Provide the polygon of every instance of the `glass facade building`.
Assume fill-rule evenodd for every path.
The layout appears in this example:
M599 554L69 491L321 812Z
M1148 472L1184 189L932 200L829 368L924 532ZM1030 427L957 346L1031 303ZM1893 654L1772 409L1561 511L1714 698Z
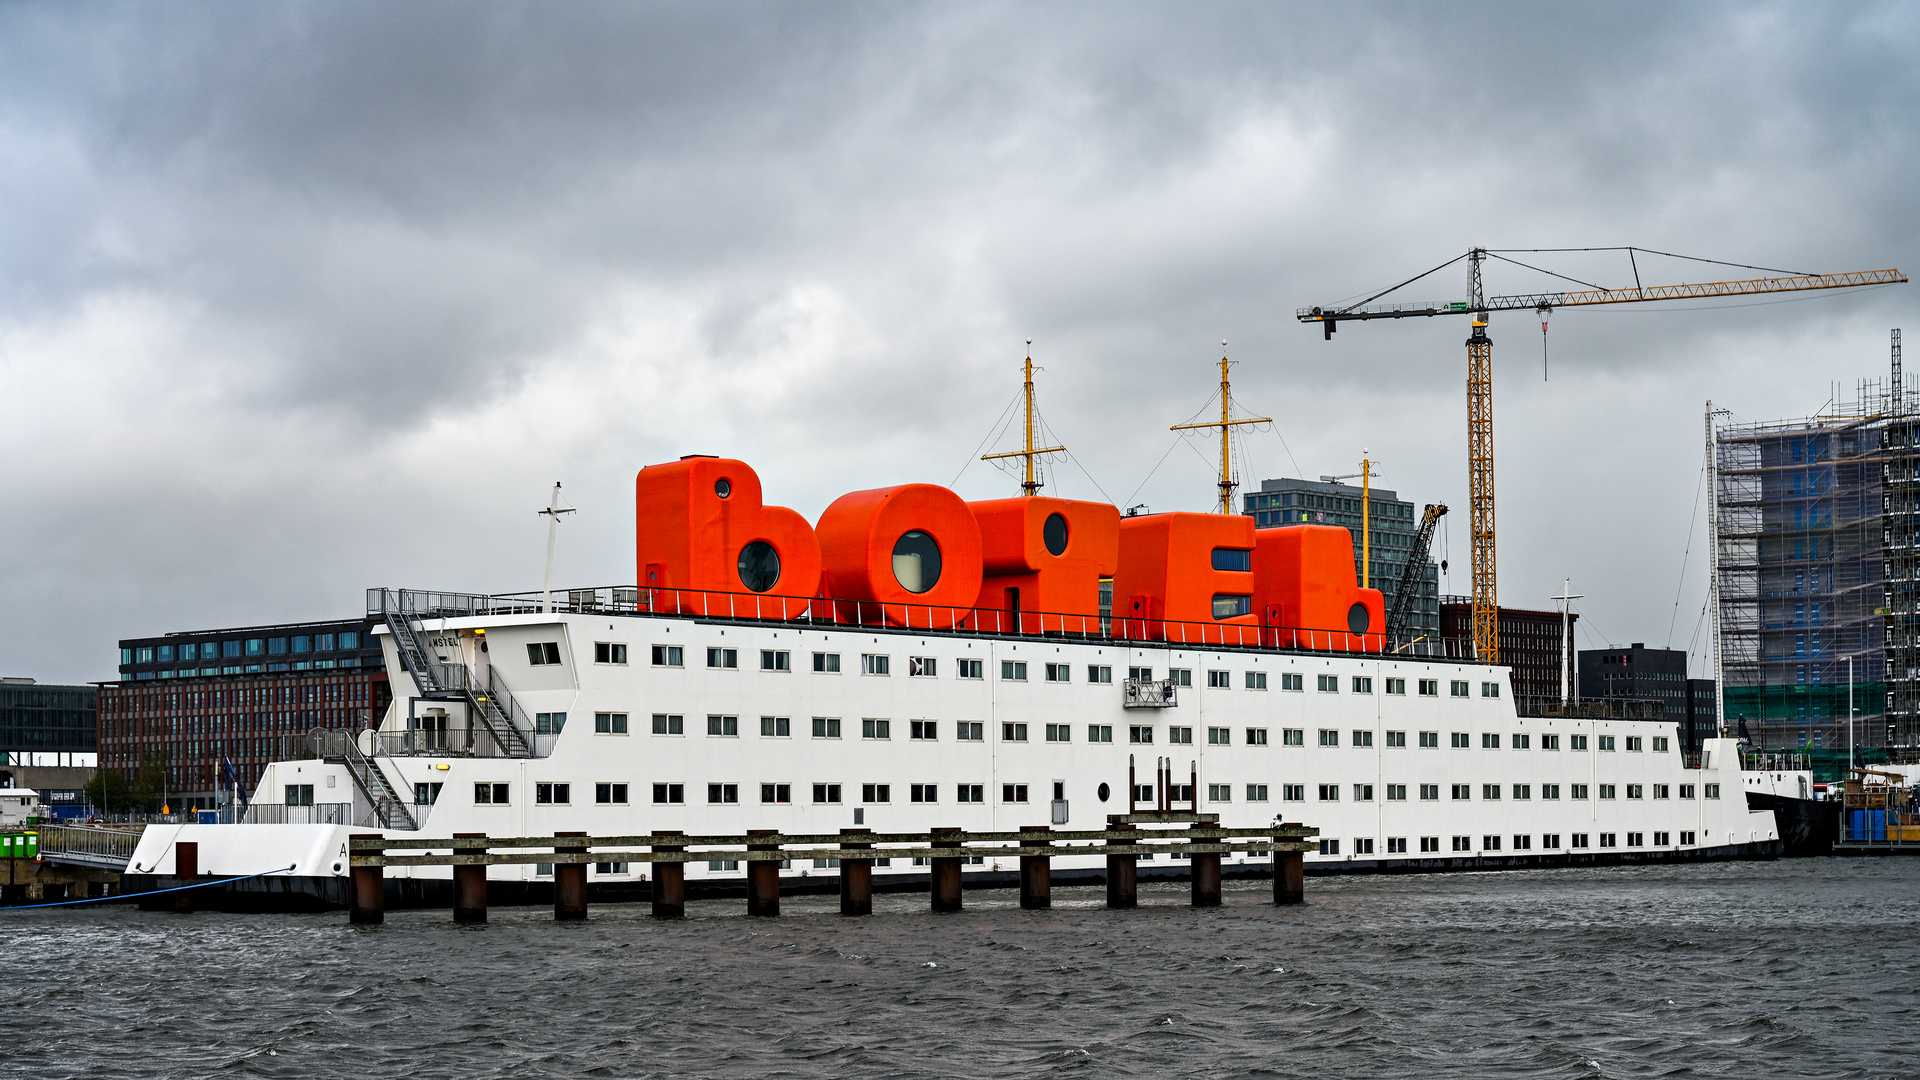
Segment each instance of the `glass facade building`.
M1363 547L1362 488L1338 482L1284 478L1263 480L1258 491L1243 494L1243 512L1255 518L1256 528L1282 527L1305 524L1335 525L1348 528L1352 535L1357 580L1364 580L1361 564ZM1389 611L1394 604L1402 574L1420 525L1420 513L1411 502L1401 501L1394 490L1373 487L1368 500L1371 520L1371 587L1381 591ZM1417 578L1408 625L1410 638L1439 635L1440 627L1438 566L1428 557Z

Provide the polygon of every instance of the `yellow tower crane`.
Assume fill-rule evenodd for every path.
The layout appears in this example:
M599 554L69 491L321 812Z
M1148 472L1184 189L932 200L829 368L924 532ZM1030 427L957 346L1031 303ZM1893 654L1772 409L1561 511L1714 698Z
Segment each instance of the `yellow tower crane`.
M1482 262L1492 257L1535 271L1565 277L1506 257L1504 250L1478 248L1355 303L1298 309L1299 322L1321 324L1328 340L1341 321L1458 315L1472 316L1472 331L1467 343L1467 401L1472 590L1476 655L1485 663L1499 663L1492 423L1492 375L1491 340L1486 331L1490 311L1534 310L1544 321L1553 308L1816 290L1908 282L1908 277L1896 269L1829 274L1797 274L1635 248L1523 249L1529 251L1627 251L1636 282L1632 288L1613 289L1578 281L1590 287L1581 290L1486 297L1482 287ZM1637 270L1636 252L1756 269L1785 276L1688 284L1642 286ZM1468 297L1464 302L1376 304L1380 298L1464 259L1468 264Z

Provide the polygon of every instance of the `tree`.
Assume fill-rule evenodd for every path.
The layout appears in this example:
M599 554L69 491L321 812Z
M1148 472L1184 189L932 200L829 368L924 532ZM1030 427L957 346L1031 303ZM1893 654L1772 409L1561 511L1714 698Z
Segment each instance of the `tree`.
M131 807L128 779L118 772L100 768L84 788L89 802L99 813L126 813Z

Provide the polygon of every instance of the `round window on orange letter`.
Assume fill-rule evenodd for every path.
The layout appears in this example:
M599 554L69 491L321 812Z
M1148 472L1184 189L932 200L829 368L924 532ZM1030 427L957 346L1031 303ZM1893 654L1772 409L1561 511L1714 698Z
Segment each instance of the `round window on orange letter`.
M937 584L941 571L941 559L939 547L931 536L920 530L911 530L900 537L893 548L892 561L894 576L901 587L915 594L928 592Z
M773 588L780 576L780 560L777 552L768 542L756 540L748 544L742 549L738 562L738 573L742 584L751 591L762 594Z

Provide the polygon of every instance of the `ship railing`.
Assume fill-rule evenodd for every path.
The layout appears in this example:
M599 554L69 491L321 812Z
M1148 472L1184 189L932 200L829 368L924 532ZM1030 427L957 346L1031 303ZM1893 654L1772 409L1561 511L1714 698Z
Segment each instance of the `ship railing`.
M244 824L294 824L353 825L352 803L320 803L305 805L294 805L256 802L249 805L243 819Z
M107 828L92 826L64 826L42 825L37 827L38 857L54 862L68 863L119 870L125 868L131 859L142 834L140 829Z
M1066 613L761 593L621 586L556 590L550 605L555 613L595 614L608 613L652 614L751 622L776 622L1079 640L1119 640L1193 646L1215 646L1323 653L1382 653L1387 644L1384 632L1302 625L1254 614L1234 614L1215 620L1185 620L1102 613ZM400 611L421 619L541 613L546 599L542 592L485 595L371 588L367 593L370 614ZM1470 660L1471 650L1444 639L1413 654Z

